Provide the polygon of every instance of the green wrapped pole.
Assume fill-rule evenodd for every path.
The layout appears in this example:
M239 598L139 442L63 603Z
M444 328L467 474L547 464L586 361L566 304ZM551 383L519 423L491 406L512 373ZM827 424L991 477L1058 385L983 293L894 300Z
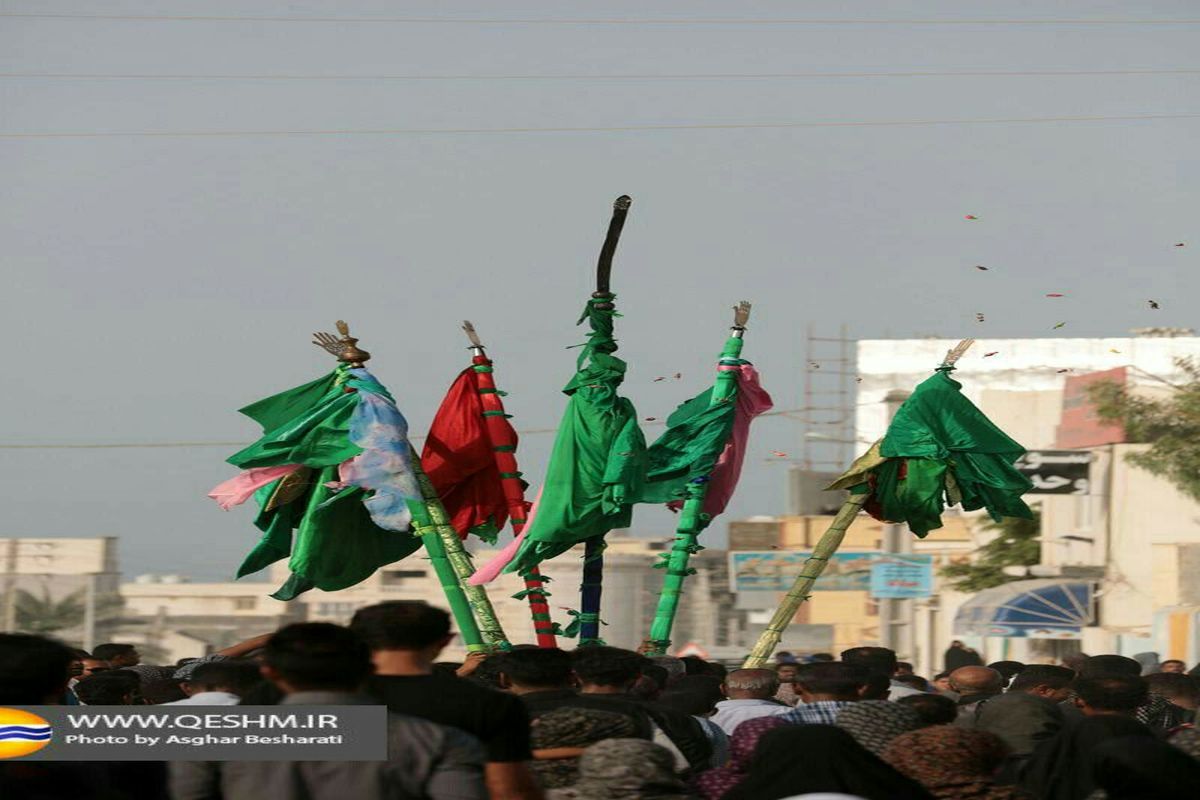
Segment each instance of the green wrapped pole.
M670 636L686 577L690 574L689 569L690 556L701 549L698 540L699 535L708 525L711 519L702 511L709 486L707 481L687 483L687 496L680 511L675 540L667 561L662 590L650 631L650 637L641 650L649 655L665 655L670 644ZM749 303L744 302L735 307L735 321L720 357L720 367L733 367L740 364L744 332L750 309ZM737 374L730 369L719 369L711 392L710 407L730 402L737 392Z
M869 497L866 492L850 495L818 542L786 596L777 609L743 666L744 669L762 668L778 645L785 630L794 618L803 602L808 599L810 591L832 557L838 550L847 530Z
M452 614L468 652L487 652L489 648L484 641L459 578L448 556L439 528L430 512L430 504L427 498L425 502L408 502L412 515L413 533L420 537L446 598ZM429 480L420 472L423 492ZM419 471L419 459L414 459L414 465Z
M464 596L469 608L467 613L473 613L473 621L478 620L478 632L484 643L483 650L498 651L508 651L512 648L500 624L491 602L482 586L471 585L468 580L475 571L471 560L440 499L436 489L420 465L419 455L413 451L414 468L424 500L425 513L439 541L439 546L444 558L449 562L458 591ZM447 585L443 579L444 590Z

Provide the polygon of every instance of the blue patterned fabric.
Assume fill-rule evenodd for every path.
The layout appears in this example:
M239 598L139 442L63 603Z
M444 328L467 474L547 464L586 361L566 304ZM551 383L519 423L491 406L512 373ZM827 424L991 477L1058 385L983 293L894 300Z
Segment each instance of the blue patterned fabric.
M811 703L799 705L793 710L778 717L791 724L822 724L831 725L835 724L838 714L842 708L852 704L852 701L819 701Z

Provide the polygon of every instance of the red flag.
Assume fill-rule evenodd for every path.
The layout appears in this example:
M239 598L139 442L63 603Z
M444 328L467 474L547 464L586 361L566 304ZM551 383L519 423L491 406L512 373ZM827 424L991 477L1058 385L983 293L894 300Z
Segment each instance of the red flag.
M478 376L473 366L461 372L447 393L433 420L422 454L422 466L436 489L457 532L464 538L470 533L492 542L508 520L508 506L488 427L511 434L496 444L515 447L516 435L505 417L496 417L492 411L487 418L479 390Z

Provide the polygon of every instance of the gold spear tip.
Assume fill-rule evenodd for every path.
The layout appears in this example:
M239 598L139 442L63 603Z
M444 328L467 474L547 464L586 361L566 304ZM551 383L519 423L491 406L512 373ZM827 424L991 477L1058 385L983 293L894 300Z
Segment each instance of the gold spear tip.
M357 346L358 339L351 336L349 327L345 321L337 320L335 324L337 331L341 334L340 338L326 332L318 332L313 334L313 343L338 358L338 360L353 367L362 367L364 362L371 358L371 354Z
M462 327L473 347L483 347L479 337L472 323L468 320L463 320Z
M953 367L955 364L967 351L976 341L972 338L962 340L954 347L947 352L942 364L943 367Z
M733 307L734 313L734 328L744 328L750 317L751 305L750 301L742 300L739 304Z

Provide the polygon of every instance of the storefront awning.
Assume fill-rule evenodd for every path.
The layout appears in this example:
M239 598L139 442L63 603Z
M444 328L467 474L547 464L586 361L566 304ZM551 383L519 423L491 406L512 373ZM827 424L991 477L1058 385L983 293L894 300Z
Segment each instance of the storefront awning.
M1019 637L1051 639L1076 639L1081 637L1083 627L1093 624L1093 584L1086 581L1059 578L1015 581L980 592L961 606L956 614L954 626L955 635L968 636Z

